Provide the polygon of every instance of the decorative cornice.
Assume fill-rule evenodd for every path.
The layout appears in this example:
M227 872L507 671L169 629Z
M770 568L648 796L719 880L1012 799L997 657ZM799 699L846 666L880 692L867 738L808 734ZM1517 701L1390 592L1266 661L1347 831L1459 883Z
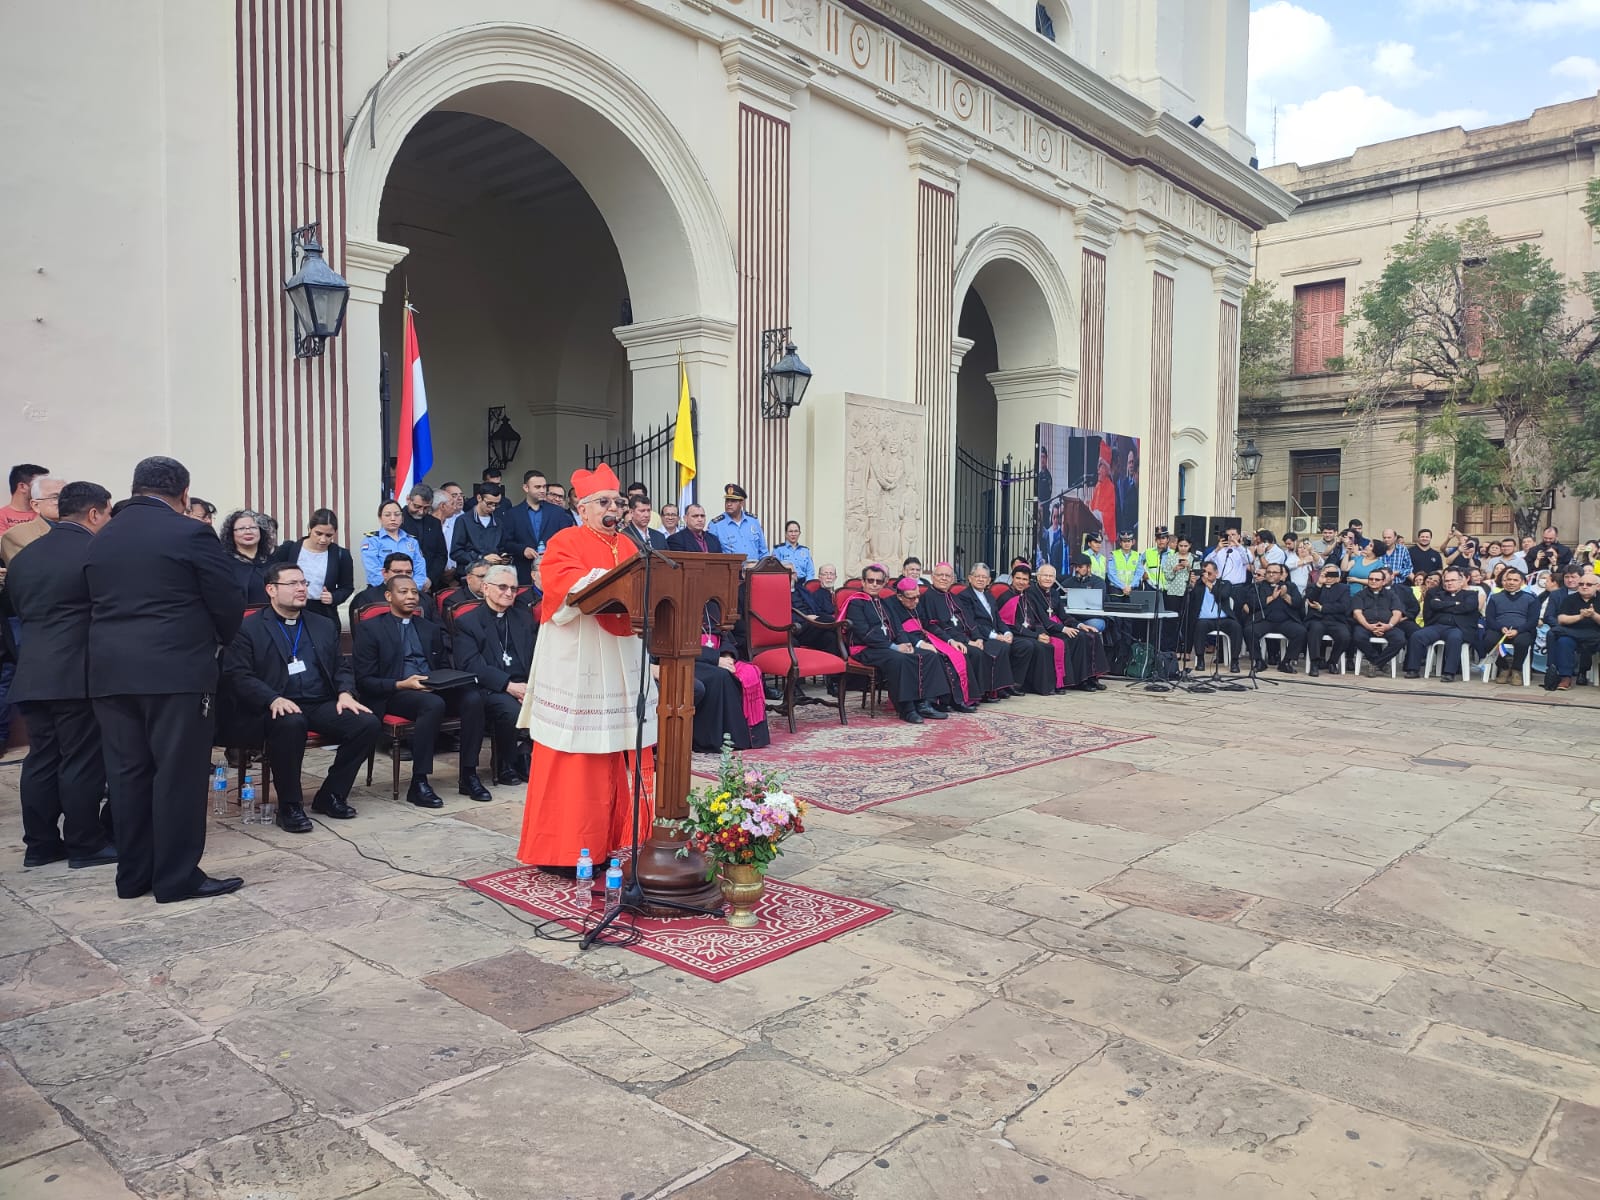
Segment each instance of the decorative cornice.
M749 36L730 38L721 43L721 58L728 76L729 91L740 93L786 111L795 109L794 97L808 86L816 71L815 67Z
M906 143L911 169L915 172L928 178L930 182L947 184L953 191L961 180L964 168L974 151L971 143L935 127L919 124L906 134Z
M630 367L636 369L673 363L681 356L685 362L724 365L730 361L737 332L736 323L700 316L678 316L613 328L613 334L625 349Z
M1017 399L1061 396L1073 398L1079 371L1074 368L1053 364L996 371L987 374L986 378L993 389L999 402Z
M408 247L386 242L347 238L345 242L343 265L345 278L351 287L351 298L357 302L381 304L385 296L387 279L392 269L411 252Z
M1101 202L1093 202L1077 209L1074 213L1074 219L1077 238L1082 246L1102 254L1107 253L1120 233L1125 214Z
M1160 223L1153 220L1145 214L1136 212L1123 224L1123 229L1140 237L1143 242L1146 261L1155 269L1167 274L1175 274L1180 259L1184 257L1189 248L1188 241Z
M959 336L952 338L951 364L953 372L959 369L965 357L975 344L975 339Z
M1251 279L1251 271L1247 266L1228 260L1212 268L1212 273L1214 289L1221 299L1238 305Z

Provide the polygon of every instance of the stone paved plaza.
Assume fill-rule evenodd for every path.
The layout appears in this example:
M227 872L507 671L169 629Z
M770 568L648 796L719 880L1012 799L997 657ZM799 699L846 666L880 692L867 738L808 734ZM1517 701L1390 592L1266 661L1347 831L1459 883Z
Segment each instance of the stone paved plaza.
M1538 690L1292 681L1251 694L1171 698L1122 689L1007 706L1155 735L1134 744L845 816L818 812L779 874L894 907L892 917L717 985L623 950L578 953L453 880L511 865L521 797L505 790L488 806L451 797L439 814L394 804L380 785L336 836L214 826L205 866L248 882L225 900L166 906L116 900L108 871L22 870L15 765L0 766L0 1197L111 1200L131 1195L219 1200L539 1200L556 1197L715 1200L990 1198L1200 1200L1591 1200L1600 1195L1600 809L1590 689L1557 699Z

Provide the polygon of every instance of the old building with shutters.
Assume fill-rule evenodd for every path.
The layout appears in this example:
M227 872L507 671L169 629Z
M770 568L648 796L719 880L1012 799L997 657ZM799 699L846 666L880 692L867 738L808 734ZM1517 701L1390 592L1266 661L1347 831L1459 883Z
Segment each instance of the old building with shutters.
M866 533L932 560L953 548L958 446L980 462L1031 461L1037 421L1099 427L1144 438L1143 509L1153 523L1173 516L1181 490L1194 512L1225 509L1231 489L1239 301L1256 232L1285 216L1293 200L1256 170L1244 128L1248 0L390 0L151 0L83 6L24 0L0 12L0 58L8 83L0 136L10 186L1 278L4 440L13 455L123 490L134 459L158 451L184 459L208 500L263 508L292 531L318 505L338 509L350 530L370 527L397 435L402 304L409 295L421 346L435 458L427 482L474 482L485 463L488 410L502 410L522 437L506 479L536 466L563 480L601 445L627 444L673 419L681 362L697 403L700 476L714 505L726 480L742 481L770 533L798 518L818 556L856 569ZM318 357L294 357L290 232L314 222L330 264L352 288L342 330ZM786 418L763 415L763 332L785 329L816 376L801 406ZM669 479L659 455L623 473ZM396 404L379 402L386 355Z
M1419 220L1451 226L1469 217L1484 216L1498 239L1507 243L1532 242L1571 280L1600 267L1600 243L1581 211L1588 182L1600 174L1600 101L1599 96L1539 109L1529 119L1471 131L1454 128L1362 147L1350 157L1319 164L1270 167L1263 173L1295 195L1301 204L1287 221L1257 234L1256 272L1295 308L1291 377L1281 385L1281 399L1265 405L1245 404L1239 433L1254 439L1263 459L1255 478L1239 481L1238 511L1253 526L1302 531L1358 517L1370 532L1390 525L1408 534L1426 526L1442 541L1452 522L1476 536L1515 533L1509 509L1456 504L1449 481L1439 481L1437 501L1419 502L1414 439L1427 414L1417 403L1400 404L1385 412L1376 428L1359 434L1344 409L1352 384L1327 362L1343 355L1349 329L1340 322L1362 287L1381 276L1388 251ZM1600 506L1560 493L1550 497L1547 521L1560 527L1564 541L1600 536Z

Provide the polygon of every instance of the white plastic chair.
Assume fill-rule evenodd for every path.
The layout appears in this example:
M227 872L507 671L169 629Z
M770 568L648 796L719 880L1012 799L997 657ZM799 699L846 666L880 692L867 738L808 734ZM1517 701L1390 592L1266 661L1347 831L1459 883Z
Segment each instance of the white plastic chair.
M1443 657L1445 644L1442 640L1431 643L1428 647L1423 675L1424 680L1435 674L1436 651L1440 652L1437 657L1439 671L1442 675ZM1460 676L1469 677L1471 669L1471 651L1463 641L1460 651Z
M1531 647L1529 653L1525 655L1521 670L1523 688L1530 687L1532 680L1532 670L1531 665L1532 655ZM1485 670L1485 664L1492 664L1496 661L1494 657L1484 659L1479 665L1481 672L1481 681L1488 684L1495 676L1492 665ZM1596 666L1591 671L1592 675L1595 669L1600 669L1600 661L1597 661Z
M1280 656L1280 663L1285 662L1288 639L1284 634L1270 632L1260 636L1257 647L1257 671L1266 669L1269 660L1266 651L1266 643L1270 640L1277 640L1284 644Z
M1218 642L1213 651L1230 671L1234 668L1231 641L1223 630L1212 630L1206 635L1208 643L1215 638Z
M1309 675L1312 659L1312 647L1308 644L1305 653L1305 672ZM1340 675L1346 674L1346 667L1345 656L1341 654L1337 663L1337 670ZM1316 649L1321 651L1321 643L1332 644L1334 640L1331 635L1324 634L1320 639L1319 644Z
M1399 673L1399 664L1404 652L1395 654L1390 660L1391 678L1397 680ZM1362 673L1363 659L1363 654L1359 647L1355 649L1355 671L1358 676ZM1386 640L1380 637L1368 637L1369 644L1375 644L1379 646L1386 646Z

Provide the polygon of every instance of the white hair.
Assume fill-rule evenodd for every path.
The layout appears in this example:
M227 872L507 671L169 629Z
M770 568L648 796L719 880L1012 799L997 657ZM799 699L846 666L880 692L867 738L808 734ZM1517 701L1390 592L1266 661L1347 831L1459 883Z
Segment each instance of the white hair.
M489 567L484 576L484 583L486 584L497 579L509 576L512 582L515 582L517 574L515 568L504 564L498 564Z
M37 476L30 482L30 496L32 500L40 500L45 499L49 485L55 484L57 494L64 487L65 481L44 476Z

